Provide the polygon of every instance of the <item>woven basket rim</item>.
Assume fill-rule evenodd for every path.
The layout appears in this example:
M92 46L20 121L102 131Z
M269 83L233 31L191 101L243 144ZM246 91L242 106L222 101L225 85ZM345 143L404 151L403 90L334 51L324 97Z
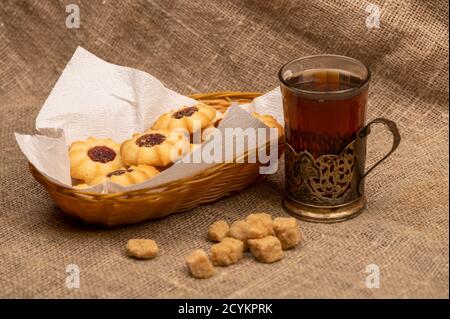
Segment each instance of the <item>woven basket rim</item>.
M260 164L262 163L247 163L245 161L252 152L256 152L265 145L266 149L270 145L271 141L268 141L266 144L247 151L245 153L238 157L233 158L233 162L227 162L217 163L201 172L187 177L167 182L163 184L151 187L128 191L105 194L93 192L88 192L83 190L60 185L57 184L49 179L40 172L33 164L29 162L30 171L58 190L64 192L69 192L74 195L85 195L87 196L105 199L111 199L116 197L131 196L140 193L148 193L155 190L158 192L172 185L186 183L192 180L198 180L206 177L221 169L227 165L237 165ZM242 160L244 162L238 162Z
M159 193L168 188L175 185L179 185L183 183L189 183L189 181L199 180L207 177L228 165L245 165L252 164L245 161L252 152L256 152L262 147L270 146L271 141L267 141L266 144L247 151L239 157L235 157L232 162L226 162L216 163L212 166L196 174L159 185L135 190L105 194L87 191L60 185L52 181L40 172L33 164L29 162L29 168L31 172L36 178L41 183L45 182L49 186L63 193L68 193L75 196L94 198L98 200L107 199L112 199L120 197L131 196L142 194L150 195L153 190L155 193ZM260 92L250 92L228 91L217 91L219 92L202 93L189 95L189 97L193 98L199 101L206 100L210 103L216 100L220 103L225 100L230 104L234 100L248 100L250 101L263 94ZM258 162L254 164L262 165Z
M264 144L252 148L240 155L221 163L212 163L204 169L187 177L172 180L163 184L139 189L107 194L97 193L61 185L45 176L29 162L29 168L32 175L47 191L52 199L63 212L86 223L110 227L114 227L133 224L156 218L160 218L176 213L187 211L201 205L210 203L224 197L232 195L259 181L265 177L259 169L270 164L272 162L262 163L258 153L264 145ZM225 112L233 103L244 104L250 103L254 98L262 94L258 92L230 92L225 91L191 95L195 99L208 105L221 112ZM278 135L278 159L282 156L284 149L284 132ZM273 147L276 140L269 138L266 142L266 146ZM253 162L253 156L257 158Z

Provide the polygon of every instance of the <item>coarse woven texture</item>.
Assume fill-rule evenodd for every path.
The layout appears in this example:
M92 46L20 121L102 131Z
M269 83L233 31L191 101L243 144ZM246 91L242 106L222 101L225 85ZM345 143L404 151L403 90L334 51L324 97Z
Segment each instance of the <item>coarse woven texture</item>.
M366 1L145 1L80 1L81 29L67 29L65 6L73 1L7 1L0 6L0 92L1 114L0 191L0 297L107 297L172 297L179 298L216 297L238 298L245 297L359 297L407 297L448 298L448 218L448 7L445 1L372 1L381 9L380 28L367 29L366 24ZM350 221L328 225L299 222L305 239L301 247L286 252L284 260L271 265L260 264L248 257L228 268L220 268L215 276L207 280L195 280L189 276L183 258L196 248L210 249L205 235L209 224L218 219L237 220L255 211L266 211L276 216L287 216L280 205L283 188L283 168L260 184L230 198L180 214L130 227L107 230L85 225L65 217L54 205L46 192L29 174L26 161L15 143L13 132L32 132L36 115L77 45L81 45L98 56L111 62L144 70L159 78L166 86L185 94L222 90L267 91L277 85L276 73L282 64L293 58L312 54L331 53L351 56L366 62L373 71L369 101L368 120L382 115L397 122L403 138L400 148L367 179L368 208L363 214ZM128 238L154 238L161 248L160 255L155 260L137 261L126 257L125 246ZM369 164L385 153L391 138L378 128L369 136ZM78 264L81 274L80 289L68 289L65 285L67 264ZM366 289L366 265L377 264L381 273L379 289Z

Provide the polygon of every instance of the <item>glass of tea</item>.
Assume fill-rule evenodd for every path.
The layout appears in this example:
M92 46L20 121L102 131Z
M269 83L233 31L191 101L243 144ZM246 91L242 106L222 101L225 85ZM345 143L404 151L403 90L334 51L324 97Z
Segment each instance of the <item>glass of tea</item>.
M316 55L296 59L284 65L279 72L283 102L285 125L285 182L286 196L283 202L285 208L292 214L302 219L320 222L334 222L348 219L355 216L363 210L366 204L366 198L364 194L364 178L376 166L389 156L400 144L400 135L394 122L384 118L377 118L366 124L367 103L369 83L371 74L369 68L359 61L349 57L334 55ZM367 170L365 169L366 143L371 126L377 123L384 124L394 136L391 150L380 160Z

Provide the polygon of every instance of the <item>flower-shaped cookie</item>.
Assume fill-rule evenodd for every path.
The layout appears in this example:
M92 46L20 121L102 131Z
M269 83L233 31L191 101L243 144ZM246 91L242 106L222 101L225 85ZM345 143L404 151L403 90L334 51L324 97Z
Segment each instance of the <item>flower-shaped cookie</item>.
M134 134L132 138L123 142L120 148L120 152L123 163L127 166L143 164L153 166L158 166L163 167L174 162L179 159L185 154L189 152L190 148L189 139L182 134L165 130L151 130L143 134L139 133Z
M95 177L105 175L122 167L120 152L120 145L109 138L101 139L90 137L84 141L77 141L73 142L69 149L70 167L71 175L73 178L81 180L89 184Z
M171 111L160 116L150 129L155 130L166 129L171 130L181 128L187 130L190 134L197 130L202 129L212 124L216 116L216 110L202 103L195 104L197 105L183 107L177 110Z
M278 132L279 137L280 136L284 135L284 129L277 121L273 116L269 115L260 115L259 113L253 112L252 115L256 118L258 119L270 128L277 128Z
M152 166L144 165L138 165L136 166L131 166L128 168L122 168L109 173L103 176L99 176L93 180L92 179L91 185L99 184L103 182L107 179L113 182L124 186L141 183L147 180L152 178L160 172Z

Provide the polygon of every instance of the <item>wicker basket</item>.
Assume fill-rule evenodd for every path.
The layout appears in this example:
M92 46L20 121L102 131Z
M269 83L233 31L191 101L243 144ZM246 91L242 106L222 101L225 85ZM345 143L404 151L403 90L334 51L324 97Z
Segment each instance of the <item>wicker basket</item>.
M38 172L33 165L29 165L32 174L47 190L52 198L65 213L87 223L111 227L136 223L151 219L163 217L173 213L186 211L200 205L212 202L223 197L242 191L246 187L259 181L263 176L259 174L260 163L220 163L199 174L186 179L182 179L156 187L120 193L106 194L89 193L85 191L68 188L57 185ZM223 112L230 106L232 101L236 101L240 103L247 103L262 93L253 92L216 92L218 93L198 94L190 96ZM281 157L283 141L279 140L279 155ZM245 153L244 158L249 155Z

